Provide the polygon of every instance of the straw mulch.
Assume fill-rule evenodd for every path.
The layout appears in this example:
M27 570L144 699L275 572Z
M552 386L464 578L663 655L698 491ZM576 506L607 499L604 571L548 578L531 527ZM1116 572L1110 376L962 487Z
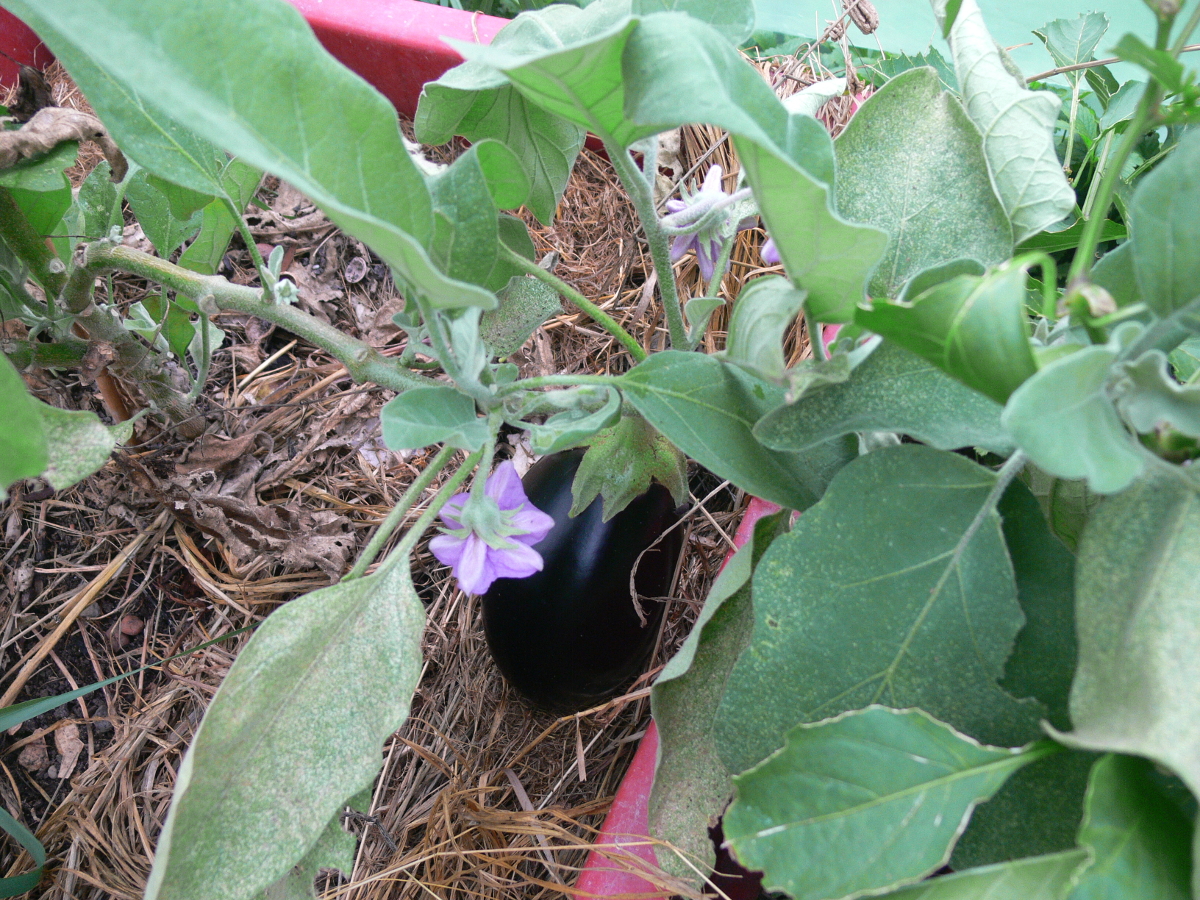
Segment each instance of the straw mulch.
M200 404L206 433L195 443L148 421L102 471L70 491L55 493L33 482L15 488L0 515L0 683L8 703L70 691L254 625L286 600L335 581L426 460L425 453L390 453L379 438L377 414L390 393L352 384L340 364L289 335L248 317L223 313L216 322L228 335ZM412 564L428 614L424 670L407 724L387 742L369 816L348 817L345 826L362 836L353 873L322 876L323 896L354 898L534 898L567 893L649 719L648 684L683 639L727 551L745 499L739 491L692 467L693 510L667 621L652 670L625 695L597 709L559 720L531 708L504 685L484 647L477 600L460 593L422 544ZM248 636L244 633L115 684L28 722L0 739L0 803L38 833L50 855L48 874L32 896L81 900L140 898L181 757L208 703ZM532 227L539 252L559 251L558 273L608 310L647 348L663 347L666 331L633 215L604 156L584 150L552 227ZM262 250L282 243L305 309L389 352L399 352L404 337L389 322L401 303L384 267L362 244L338 232L300 194L268 177L247 220ZM626 371L630 357L582 314L566 311L543 326L514 360L525 374ZM56 406L110 413L100 401L94 374L33 372L27 378L35 393ZM686 128L675 178L698 179L713 161L736 174L732 146L714 129ZM758 258L763 232L740 233L722 295L765 271ZM244 284L255 278L245 247L236 238L221 273ZM784 92L813 73L792 63L761 65ZM109 302L123 306L147 296L146 284L115 277ZM59 105L85 105L61 69L48 72ZM0 875L26 870L30 859L4 843ZM698 291L695 261L687 258L677 266L684 293ZM727 310L720 310L705 343L710 351L721 347ZM794 359L808 352L801 325L787 339ZM72 179L78 183L98 158L86 146ZM136 402L136 385L115 386ZM9 322L6 336L21 337L19 324ZM126 240L144 240L131 223Z

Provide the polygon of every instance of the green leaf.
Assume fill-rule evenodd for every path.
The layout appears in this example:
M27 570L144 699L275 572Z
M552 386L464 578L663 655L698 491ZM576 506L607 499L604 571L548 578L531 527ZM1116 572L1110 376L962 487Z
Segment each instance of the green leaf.
M619 14L627 5L600 2L581 10L544 10L532 15L547 21L548 34L535 49L515 42L487 45L456 41L448 41L467 61L476 61L501 72L532 102L547 112L590 130L605 141L624 147L656 132L629 120L625 114L621 59L625 44L639 21Z
M1038 736L1038 704L1014 699L996 684L1023 620L1010 563L995 510L981 509L995 482L995 474L961 456L916 445L903 445L871 452L842 469L820 502L800 516L789 534L777 539L754 574L755 637L731 676L718 718L718 746L729 769L741 772L781 746L785 732L799 722L811 722L874 703L919 707L979 740L1016 745Z
M856 310L855 321L920 355L971 388L1003 404L1024 381L1038 371L1030 343L1026 306L1026 271L1018 265L1007 265L981 277L960 275L921 293L908 304L876 302L872 308Z
M1092 270L1092 279L1094 283L1107 290L1119 307L1125 307L1137 302L1140 298L1134 265L1134 245L1132 241L1127 241L1103 256Z
M1057 478L1030 464L1022 474L1022 478L1037 498L1052 531L1073 553L1077 548L1079 538L1092 511L1102 501L1102 496L1091 491L1084 480L1068 480Z
M1137 36L1133 34L1125 34L1113 49L1117 56L1146 70L1162 85L1168 94L1178 93L1183 89L1185 82L1185 69L1182 63L1165 50L1158 50L1149 46Z
M633 0L632 11L637 15L646 15L658 12L678 11L704 22L720 33L733 45L740 45L753 34L755 17L754 4L748 0Z
M1037 500L1023 483L1013 482L1004 493L997 509L1016 580L1018 599L1026 619L1007 661L1001 686L1015 697L1034 697L1045 706L1048 720L1059 727L1069 727L1068 696L1077 658L1074 618L1074 558L1049 530ZM1064 752L1039 761L1015 774L990 801L977 808L950 861L955 870L1073 848L1081 814L1088 771L1093 760L1090 754Z
M276 882L257 895L254 900L317 900L314 882L321 868L333 869L348 873L353 872L354 856L357 845L357 837L343 829L340 810L330 820L317 842L301 861Z
M1170 353L1169 360L1176 378L1184 382L1194 382L1197 371L1200 371L1200 336L1193 336L1185 341Z
M1019 243L1069 216L1076 205L1075 194L1065 175L1055 149L1055 132L1061 103L1052 92L1027 90L1019 72L991 37L975 0L963 0L962 8L948 37L967 112L983 136L983 148L996 192L1012 224L1014 243ZM935 11L945 0L934 0Z
M847 222L832 209L833 152L828 132L810 116L789 114L762 77L718 32L703 23L677 13L643 17L627 40L621 62L625 95L623 128L630 138L658 133L688 122L709 122L732 132L739 157L763 216L779 248L790 279L798 288L808 291L808 307L820 321L850 321L867 276L883 251L887 237L877 229Z
M981 394L962 385L920 357L899 346L885 341L853 369L848 380L806 393L797 402L774 409L754 426L754 435L771 449L801 451L843 434L862 431L899 432L942 450L976 446L1003 453L1011 449L1011 442L1000 425L1002 407Z
M1048 253L1056 253L1072 249L1078 246L1086 222L1080 218L1069 227L1060 231L1046 231L1036 234L1022 242L1017 249L1018 252L1038 251ZM1125 240L1128 235L1126 227L1122 224L1106 219L1101 226L1099 241L1103 242Z
M683 505L687 498L686 461L664 436L637 414L623 415L617 423L595 435L590 441L572 484L572 505L569 515L573 517L587 509L598 495L603 498L602 521L606 522L649 489L652 482L656 481L669 489L677 504Z
M41 880L46 858L45 849L36 836L0 806L0 828L15 839L29 854L36 868L17 876L11 876L0 879L0 897L18 897L34 889Z
M17 480L39 476L45 469L49 460L48 442L37 406L37 402L27 391L24 381L6 357L0 354L0 415L6 427L0 431L0 500L7 499L7 489Z
M551 221L585 137L585 129L535 105L501 77L498 84L493 69L478 62L465 62L423 87L414 123L417 136L423 143L434 144L446 143L457 133L473 142L494 138L507 146L524 167L530 182L528 207L543 225ZM503 46L505 34L511 26L507 26L492 43Z
M1068 698L1077 659L1077 644L1075 630L1075 558L1050 531L1037 500L1023 483L1013 482L1005 492L998 506L1005 542L1013 565L1019 599L1025 620L1006 665L1002 686L1016 697L1035 697L1045 706L1048 720L1058 728L1069 727Z
M620 418L621 402L620 394L613 388L604 386L596 389L606 400L597 410L580 407L565 410L549 418L541 425L526 423L531 437L530 444L535 454L544 455L578 446L603 429L611 426ZM581 392L589 389L580 387Z
M35 399L34 404L40 418L48 449L48 461L41 475L56 490L63 490L78 483L105 465L117 443L128 441L132 434L134 424L132 420L110 427L103 424L95 413L86 410L70 411L55 408Z
M23 190L37 193L58 191L69 184L64 171L75 164L77 157L78 143L74 141L64 141L54 147L50 152L32 159L22 159L12 166L0 170L0 187Z
M1075 730L1058 738L1070 746L1148 756L1174 771L1195 794L1200 794L1200 710L1190 701L1200 680L1200 659L1195 652L1200 620L1200 581L1195 576L1200 560L1200 494L1192 483L1180 478L1146 478L1101 504L1088 523L1079 548L1076 593L1079 663L1070 698L1070 714Z
M1185 306L1200 294L1200 221L1195 214L1200 201L1200 134L1192 133L1179 142L1174 151L1139 182L1130 206L1131 228L1134 235L1132 254L1141 299L1161 317Z
M216 275L233 234L237 229L237 220L230 208L230 204L240 212L244 211L257 190L262 178L262 171L234 157L229 161L221 178L230 200L214 199L202 210L200 230L190 245L184 251L178 260L181 266L203 274Z
M788 453L766 449L754 439L751 430L758 419L783 403L783 390L737 367L705 355L675 351L657 353L622 377L621 386L627 400L679 449L722 478L755 495L792 509L805 509L819 498L833 472L848 460L849 450L834 443L822 444L805 454Z
M1169 373L1167 356L1161 350L1150 350L1135 361L1116 365L1110 390L1118 409L1129 424L1140 433L1151 433L1158 426L1165 423L1181 433L1193 437L1200 437L1200 385L1182 386Z
M319 205L336 225L371 246L408 283L446 306L493 306L494 298L483 289L447 278L434 267L423 248L432 231L431 203L423 180L403 144L393 109L384 97L333 59L321 46L295 8L267 0L212 0L201 5L173 0L148 7L139 0L11 0L10 9L31 25L67 68L122 146L138 146L143 154L138 160L166 179L217 196L224 155L212 158L211 145L192 147L196 135L287 181ZM162 150L168 160L146 158L149 150Z
M396 396L386 404L381 412L382 431L385 443L392 450L414 449L445 442L461 449L472 451L482 446L489 435L486 419L478 417L474 400L451 386L414 387Z
M782 380L786 370L783 343L786 332L804 304L805 293L795 288L785 279L778 276L767 276L753 281L744 287L737 297L728 327L724 358L770 380Z
M241 653L217 692L180 767L171 808L161 834L146 893L147 900L225 897L234 900L249 898L281 878L313 849L348 798L368 786L380 767L382 742L404 722L421 667L420 641L425 613L412 585L407 559L387 563L373 575L327 587L291 601L267 618Z
M1188 837L1193 825L1163 793L1151 776L1152 768L1148 761L1125 756L1107 755L1094 766L1088 789L1085 818L1079 834L1079 843L1091 852L1091 864L1076 874L1069 900L1108 900L1112 898L1154 898L1158 900L1190 900L1189 878L1192 862Z
M80 186L74 206L70 213L68 229L75 241L91 241L106 237L114 221L113 214L118 201L116 185L111 181L111 170L107 161L100 161Z
M783 891L796 900L861 897L915 881L942 866L975 805L991 796L1012 772L1054 750L1048 742L1020 751L982 745L918 710L899 711L874 706L817 724L803 724L788 732L784 749L735 779L736 796L723 818L724 835L739 861L746 869L764 871L763 888Z
M884 900L1061 900L1074 872L1087 861L1087 852L1082 850L1071 850L1062 853L1023 859L946 875L884 895Z
M1146 83L1132 80L1124 83L1112 96L1099 124L1100 130L1104 132L1132 119L1136 112L1137 107L1146 89Z
M509 281L507 286L499 295L499 302L496 309L484 311L480 321L481 335L494 356L502 358L510 356L522 347L536 329L548 319L562 312L562 304L558 292L545 283L527 275L515 275Z
M1092 61L1094 52L1099 42L1109 27L1109 18L1101 12L1090 12L1073 19L1055 19L1034 32L1044 43L1056 67L1068 67ZM1072 83L1078 83L1084 76L1085 70L1080 69L1064 73Z
M966 257L990 266L1010 257L1014 237L1006 215L992 188L980 134L957 99L941 90L936 72L930 67L908 71L891 80L864 104L835 144L838 169L838 209L846 218L878 227L890 235L889 245L867 288L872 297L895 297L910 277L933 266Z
M1144 456L1122 423L1105 389L1117 351L1113 346L1096 345L1083 348L1048 364L1013 393L1001 417L1002 423L1018 445L1038 467L1065 480L1086 478L1089 488L1101 493L1120 491L1141 473L1145 464Z
M139 169L126 183L126 198L137 217L137 221L161 258L168 258L185 242L199 232L202 217L199 210L211 199L157 177L145 169ZM187 201L200 197L199 206Z
M435 227L429 254L442 270L452 278L483 286L492 284L500 263L498 258L499 238L498 210L490 189L490 182L484 171L484 158L492 160L491 165L504 165L495 161L500 155L511 156L511 152L500 143L489 140L473 146L450 166L428 182L433 202ZM510 276L506 269L500 286L506 284ZM435 298L434 306L442 306Z
M722 811L733 791L732 772L725 767L717 750L713 733L714 718L730 671L750 638L753 622L750 582L752 571L765 550L786 525L786 513L760 518L746 543L728 560L714 584L688 637L657 678L651 693L652 713L659 730L660 747L649 805L650 833L683 851L690 860L712 868L716 858L708 830L711 820ZM660 863L674 876L695 879L695 870L674 853L659 853Z

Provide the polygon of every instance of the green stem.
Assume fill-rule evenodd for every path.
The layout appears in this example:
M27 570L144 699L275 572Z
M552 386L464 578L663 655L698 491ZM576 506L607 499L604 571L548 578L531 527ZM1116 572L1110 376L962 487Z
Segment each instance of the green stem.
M1116 133L1115 131L1110 130L1105 137L1097 157L1091 183L1082 208L1082 217L1086 220L1091 218L1094 209L1097 190L1099 186L1104 173L1107 169L1111 146Z
M197 376L188 395L189 402L196 402L207 380L211 365L212 351L209 331L210 323L208 315L202 311L198 318L198 326L200 330L201 344L201 356L197 368Z
M1169 51L1173 57L1177 57L1183 50L1190 36L1200 23L1200 4L1197 4L1193 10L1184 27L1170 46Z
M0 237L17 257L28 266L33 276L45 290L47 298L58 296L66 282L66 270L62 262L47 244L45 238L34 230L8 190L0 189Z
M596 385L612 387L620 385L620 376L580 375L554 375L525 379L501 386L497 390L497 395L502 397L524 390L531 390L546 387L589 385Z
M425 511L408 531L381 566L381 568L395 564L398 560L407 558L447 501L456 493L458 488L478 463L482 456L482 450L470 455L455 473L439 490Z
M1078 112L1080 89L1080 78L1073 78L1072 83L1072 94L1068 120L1067 141L1064 154L1064 169L1070 174L1075 132L1075 128Z
M1151 122L1162 96L1162 88L1152 79L1147 85L1134 116L1129 124L1115 153L1104 171L1091 216L1085 220L1084 228L1067 277L1068 291L1072 284L1088 278L1094 261L1095 252L1100 240L1101 231L1109 209L1121 171Z
M341 580L345 582L362 576L389 539L404 517L435 478L446 465L456 449L446 444L405 491L400 499L377 529L352 568Z
M235 222L239 233L249 253L253 264L258 272L260 281L268 300L274 303L274 289L267 286L271 283L271 276L254 239L245 221L243 211L238 209L237 205L230 197L223 197L223 202Z
M151 280L198 302L202 300L219 310L231 310L246 313L276 324L327 352L344 365L355 383L371 382L395 391L403 391L416 386L432 386L439 382L408 372L364 342L354 338L294 307L265 301L259 289L232 284L223 277L201 275L132 248L96 242L81 246L82 263L79 267L84 277L115 269Z
M811 312L806 309L804 314L810 345L815 359L823 361L828 359L828 354L824 342L822 328Z
M550 272L504 245L500 245L505 258L523 271L553 288L561 295L585 313L594 321L612 335L639 363L647 358L647 353L627 331L614 319L570 285Z
M624 148L610 141L605 141L604 146L618 176L622 182L633 203L647 240L653 264L656 270L668 325L671 346L677 348L687 347L687 335L670 256L670 241L660 227L654 203L652 190Z

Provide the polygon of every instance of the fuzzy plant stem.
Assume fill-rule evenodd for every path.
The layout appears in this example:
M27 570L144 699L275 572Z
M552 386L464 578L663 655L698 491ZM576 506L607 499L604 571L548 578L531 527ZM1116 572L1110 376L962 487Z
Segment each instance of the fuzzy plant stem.
M29 267L33 276L45 290L49 303L53 304L53 298L61 292L66 282L66 267L49 247L44 238L33 229L8 190L0 189L0 236L16 256Z
M639 170L625 149L610 141L605 141L604 146L616 172L632 201L645 234L658 279L669 331L670 343L672 347L681 349L687 347L687 330L684 322L670 255L670 240L660 226L654 203L652 186Z
M106 271L117 270L145 278L196 301L205 313L230 310L252 315L280 326L328 353L344 365L355 383L372 382L386 388L401 392L413 387L435 385L439 382L408 372L367 344L344 333L295 307L264 300L261 289L232 284L223 277L201 275L135 249L96 241L81 248L79 269L92 279Z
M627 331L615 320L595 304L570 285L539 265L504 246L503 251L505 258L515 266L551 287L608 332L639 362L647 358L647 353Z
M446 444L404 492L400 499L376 530L350 571L342 578L343 582L361 577L385 545L404 517L453 456L456 449Z

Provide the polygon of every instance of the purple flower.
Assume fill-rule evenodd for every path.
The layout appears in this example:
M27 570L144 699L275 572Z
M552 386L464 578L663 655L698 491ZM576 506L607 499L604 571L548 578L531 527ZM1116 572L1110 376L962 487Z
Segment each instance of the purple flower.
M499 577L523 578L541 570L544 562L532 546L544 538L554 524L554 519L529 503L513 463L506 460L486 480L483 498L471 502L469 493L457 494L447 502L439 515L450 528L431 540L430 549L441 564L450 566L463 592L481 595Z
M709 169L699 191L680 200L667 200L668 215L663 221L682 228L696 222L717 205L728 205L731 196L724 191L722 184L723 173L720 165L713 165ZM691 250L695 250L700 271L705 282L712 279L717 261L725 241L729 239L728 228L728 215L695 233L676 236L672 241L670 256L672 262L676 262ZM740 231L753 226L753 217L747 217L739 222L736 229Z
M763 260L770 265L777 265L781 262L781 258L773 238L769 237L761 249L760 253Z

